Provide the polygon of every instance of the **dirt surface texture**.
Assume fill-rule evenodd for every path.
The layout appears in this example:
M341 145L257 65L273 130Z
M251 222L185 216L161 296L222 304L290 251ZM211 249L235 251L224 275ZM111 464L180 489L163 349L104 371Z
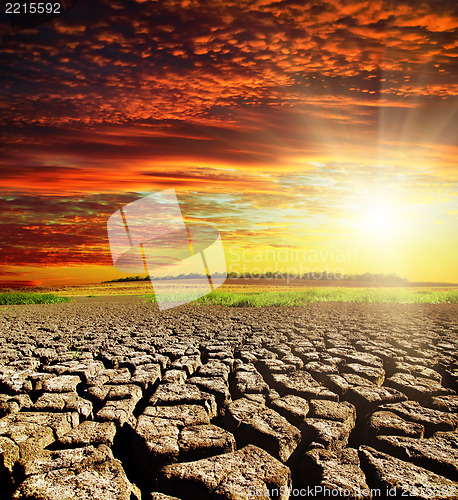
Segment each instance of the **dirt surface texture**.
M0 314L0 498L52 500L171 500L327 498L381 498L458 499L458 305L438 305L318 303L302 307L231 308L188 305L160 312L156 305L134 296L78 297L71 303L1 307Z

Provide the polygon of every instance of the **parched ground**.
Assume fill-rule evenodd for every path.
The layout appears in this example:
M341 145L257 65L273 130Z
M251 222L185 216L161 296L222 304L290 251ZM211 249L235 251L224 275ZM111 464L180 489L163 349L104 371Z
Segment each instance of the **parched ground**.
M304 307L251 309L190 306L159 312L156 305L134 296L79 297L73 303L0 307L0 497L19 499L76 500L146 499L151 500L181 499L360 498L458 498L458 306L318 303Z

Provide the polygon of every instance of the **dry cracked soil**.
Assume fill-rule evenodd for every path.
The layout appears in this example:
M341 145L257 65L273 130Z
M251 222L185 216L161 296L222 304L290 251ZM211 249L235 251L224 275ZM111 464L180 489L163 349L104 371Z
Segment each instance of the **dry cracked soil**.
M458 338L457 305L409 305L324 303L292 308L230 308L190 305L162 312L139 297L81 297L70 303L2 307L0 317L0 498L62 500L278 499L297 498L458 498Z

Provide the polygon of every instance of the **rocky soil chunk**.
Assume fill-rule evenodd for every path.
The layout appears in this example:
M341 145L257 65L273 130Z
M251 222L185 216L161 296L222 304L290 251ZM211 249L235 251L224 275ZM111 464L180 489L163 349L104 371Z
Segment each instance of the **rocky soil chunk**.
M81 382L80 376L72 375L60 375L62 376L53 377L46 379L43 383L43 388L45 392L58 393L76 392L76 388Z
M386 493L387 489L399 497L408 496L420 499L450 499L458 497L458 483L450 480L418 466L391 456L367 446L360 446L360 458L363 469L366 473L369 482L376 486L373 487L380 489L380 496Z
M184 384L187 378L186 372L182 370L174 369L170 369L172 370L167 370L163 377L162 378L162 382L165 383Z
M272 455L283 462L287 461L296 448L301 438L301 434L299 430L288 422L287 420L275 411L262 404L251 401L245 398L241 398L231 403L228 407L226 415L227 426L235 435L238 443L243 445L249 443L261 446Z
M368 378L356 373L352 372L346 372L341 370L340 374L351 387L357 387L361 386L366 387L378 387L375 383Z
M354 386L349 388L345 398L346 399L360 409L361 413L366 412L375 407L387 403L393 403L406 400L407 398L403 393L395 389L388 387L380 387L373 385L375 386Z
M357 450L351 448L347 448L339 455L327 450L319 449L313 449L306 453L299 465L297 474L298 478L298 485L301 487L306 487L310 485L314 485L313 492L317 496L330 497L334 496L348 498L354 500L362 500L371 496L366 493L371 490L367 484L365 475L361 468Z
M422 377L417 377L410 373L397 373L386 380L386 385L394 388L404 393L410 399L417 400L421 402L425 402L432 396L434 396L450 394L450 390L446 389L436 380L426 379Z
M110 370L106 370L103 374L109 376L109 383L113 385L118 385L129 384L131 381L131 373L127 367L115 369Z
M347 445L350 434L354 427L355 423L353 419L348 419L342 422L338 421L318 418L307 418L305 426L303 430L304 440L308 443L312 443L313 447L319 446L331 451L338 453Z
M458 414L458 395L448 395L446 396L439 396L432 398L430 405L433 408L441 411L453 413Z
M152 486L156 474L163 465L174 462L178 460L179 452L178 438L180 431L178 425L172 421L165 419L149 417L145 415L141 415L138 419L132 441L132 449L135 461L142 474L145 482Z
M189 379L189 383L194 384L200 389L211 394L215 397L216 402L219 407L223 407L227 405L231 400L231 396L227 382L223 378L215 377L211 378L209 377L197 376Z
M142 391L140 387L136 385L132 384L127 384L123 385L107 385L108 391L105 399L112 400L117 400L132 399L135 404L142 398Z
M282 357L281 361L286 365L291 365L295 366L296 369L302 369L304 366L304 362L298 357L291 354Z
M423 425L416 423L407 421L394 413L389 411L375 411L370 417L368 421L369 435L388 435L414 437L423 437L425 429Z
M387 410L396 414L407 420L421 424L425 427L426 432L430 434L437 431L444 431L453 430L458 427L458 415L451 413L424 407L415 401L405 401L399 403L383 405L379 408L382 410Z
M296 363L287 363L283 360L275 359L261 359L257 365L259 367L260 373L268 379L269 379L271 374L276 373L285 373L297 370L296 369Z
M305 369L312 375L314 379L322 383L326 381L328 376L332 374L339 375L338 369L335 364L331 364L325 363L318 361L313 361L305 364Z
M52 435L57 438L63 435L79 424L79 415L75 412L69 413L33 412L20 412L0 418L0 435L17 436L17 438L13 438L17 443L18 438L22 442L29 440L28 432L33 433L34 426L39 426L44 429L48 428L52 431Z
M150 406L146 408L143 414L139 416L133 433L133 451L136 463L142 471L147 483L152 486L156 474L163 465L177 461L180 455L180 432L184 427L199 426L203 424L209 424L209 415L201 405L158 406ZM185 447L181 454L193 452L198 455L199 444L203 449L202 456L211 449L210 436L206 441L203 436L200 441L194 441L194 450L189 440L184 439L183 443Z
M12 491L14 479L13 476L13 466L19 461L20 455L20 448L13 440L5 436L0 436L0 483L3 487L3 492L7 495Z
M341 370L343 372L353 373L369 380L378 386L380 386L383 384L385 377L385 371L383 368L370 366L357 363L350 363L343 366Z
M322 376L325 386L329 387L334 393L338 394L341 398L345 397L345 396L352 385L345 378L339 374L334 373L326 374L323 373Z
M184 356L174 361L171 365L171 369L178 369L182 370L186 372L187 376L193 375L196 370L202 365L200 358L200 356Z
M120 461L112 458L111 452L107 449L106 453L93 449L89 449L58 452L50 452L47 457L40 456L35 462L31 463L27 471L30 475L22 483L13 495L13 499L31 498L38 500L68 500L72 499L85 500L131 500L135 498L140 500L140 491L128 481Z
M158 492L151 492L149 498L148 496L148 500L181 500L176 497L171 497L173 496L168 495Z
M196 404L201 405L207 412L210 418L212 418L216 416L218 412L216 401L214 396L199 389L196 385L187 383L185 384L161 384L148 402L152 405L165 405Z
M45 393L38 398L33 406L35 410L52 411L75 411L80 414L84 418L88 418L92 413L93 406L91 402L78 396L76 393Z
M241 450L198 461L185 463L168 465L161 471L157 484L159 490L183 500L209 500L213 498L230 499L255 497L261 500L270 500L273 495L280 500L288 500L291 487L291 474L289 469L262 449L252 445L248 445Z
M438 432L430 438L424 438L416 439L411 437L395 436L378 436L376 447L385 451L402 459L407 460L451 479L458 479L458 433L454 432Z
M85 363L75 360L51 365L43 367L44 371L58 375L76 375L83 379L87 383L90 379L99 375L104 369L104 365L99 361L92 361Z
M210 361L199 368L195 375L196 376L206 377L211 378L222 378L227 384L230 371L230 368L225 364L221 362L215 361Z
M282 395L290 394L299 396L308 399L327 399L336 401L338 400L338 396L325 387L322 386L306 371L299 370L294 372L277 374L272 374L272 387Z
M103 407L97 412L96 417L99 421L113 422L122 427L126 423L133 425L135 421L135 418L133 414L136 406L136 401L130 398L129 399L111 400L107 401Z
M143 415L153 419L158 418L165 419L180 427L200 424L209 423L209 416L205 408L197 404L193 405L160 406L149 406L144 410Z
M251 401L246 398L241 398L231 403L228 407L225 418L227 427L234 434L239 445L254 444L262 447L272 455L283 462L287 461L296 448L301 438L301 434L299 430L288 422L287 420L275 411L262 404Z
M394 372L401 372L410 373L417 377L420 377L437 381L438 383L442 383L442 376L436 371L430 368L420 365L414 365L404 362L396 361L394 364Z
M327 400L310 400L310 406L309 417L316 418L321 418L343 422L351 421L354 424L356 420L356 408L351 404L347 402L338 402Z
M153 387L156 382L160 381L162 376L161 371L160 365L156 363L148 364L141 365L135 368L134 372L131 378L131 383L139 385L144 391L148 391Z
M48 450L43 450L37 453L34 459L23 465L22 471L23 475L27 477L33 475L46 473L55 470L83 465L86 463L99 463L114 458L111 449L104 445L99 447L89 446L79 447L70 449L56 450L52 451Z
M235 451L236 449L235 439L233 434L220 427L210 424L203 424L201 425L193 425L182 428L178 439L178 443L180 451L180 458L184 461L189 461L196 460L224 453Z
M32 370L22 371L18 371L11 367L12 368L5 368L0 374L0 389L8 393L19 394L29 393L33 390L33 386L32 381L28 378Z
M378 368L383 368L383 361L378 357L372 354L353 350L349 350L347 346L347 348L331 348L327 350L327 353L338 358L342 358L348 363L357 363L363 365L372 366Z
M60 437L58 441L64 446L74 446L93 445L104 444L112 447L116 433L116 425L111 422L99 422L88 420L83 422L66 434Z
M304 425L306 417L309 411L309 404L307 400L298 396L290 395L279 397L277 393L277 397L270 399L270 407L285 418L291 423L300 429Z
M5 394L0 394L0 418L10 413L16 413L22 409L22 408L27 409L32 408L33 404L28 394L20 394L13 396Z
M249 364L239 365L236 371L235 378L235 385L239 395L244 395L249 393L253 394L262 393L264 394L268 392L268 386L264 380L262 376L256 369L253 365Z

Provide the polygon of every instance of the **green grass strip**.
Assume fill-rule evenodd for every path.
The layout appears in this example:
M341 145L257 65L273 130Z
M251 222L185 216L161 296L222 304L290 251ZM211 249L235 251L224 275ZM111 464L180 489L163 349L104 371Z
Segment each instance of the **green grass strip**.
M200 304L219 305L237 307L295 306L302 306L314 302L342 302L365 303L458 303L458 291L411 290L399 289L365 289L343 288L325 288L302 291L295 291L277 292L273 291L238 293L215 291L195 301Z
M446 290L442 291L422 289L381 288L340 288L319 288L297 291L273 291L239 292L215 291L195 301L196 304L217 305L232 307L257 307L280 306L303 306L313 302L341 302L364 303L398 303L402 304L427 303L433 304L444 303L458 303L458 290ZM156 302L154 295L148 295L147 300Z
M33 304L45 304L54 303L69 302L71 299L67 297L61 297L51 294L44 294L28 292L12 292L8 293L0 293L0 305L10 305Z

